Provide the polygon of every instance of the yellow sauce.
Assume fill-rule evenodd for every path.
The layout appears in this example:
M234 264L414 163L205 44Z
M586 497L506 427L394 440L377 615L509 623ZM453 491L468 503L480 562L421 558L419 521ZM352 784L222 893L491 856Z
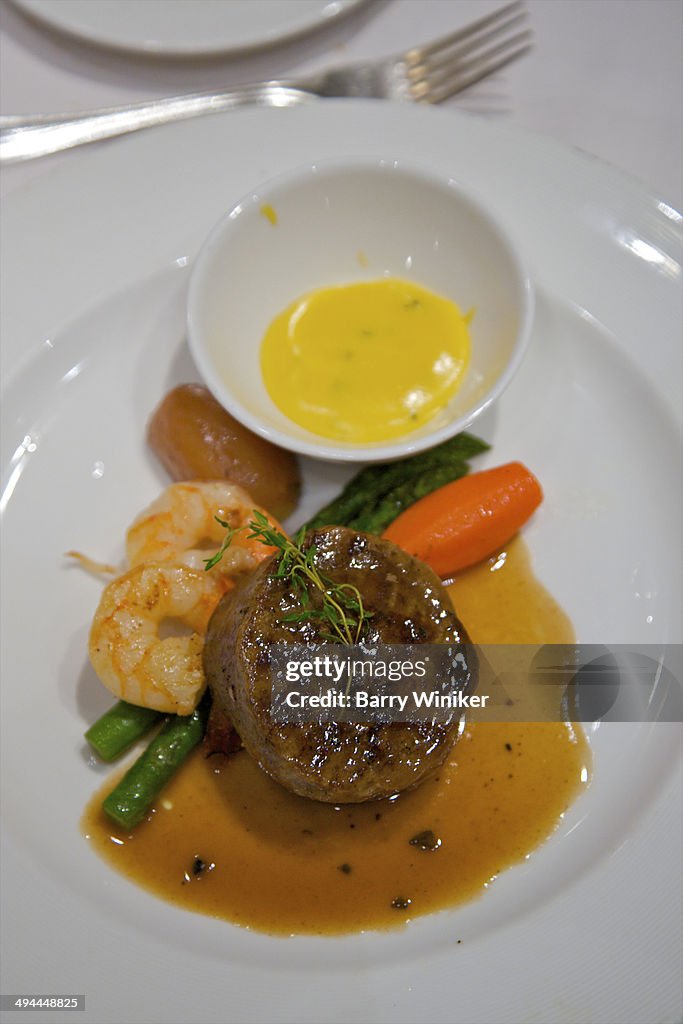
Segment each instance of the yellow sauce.
M260 214L274 227L278 225L278 219L277 212L271 204L265 204L260 207Z
M179 906L273 934L307 933L326 934L401 926L408 919L480 896L496 874L523 858L554 830L561 816L587 782L590 757L581 729L566 723L497 724L479 723L469 726L445 765L419 788L396 799L337 809L293 796L265 776L245 752L226 758L197 751L164 793L152 816L131 835L113 828L101 811L101 800L114 784L112 779L94 796L84 815L81 827L95 850L131 880ZM532 575L524 543L518 538L508 546L506 555L461 574L451 589L454 603L474 639L483 642L572 642L574 632L565 614ZM423 851L409 841L429 828L442 842L437 851ZM197 857L205 867L195 875Z
M376 442L402 436L426 423L450 400L462 381L470 356L469 320L454 303L412 282L388 278L380 280L319 289L296 300L274 319L264 337L261 350L261 367L266 388L274 403L294 422L321 436L348 442Z

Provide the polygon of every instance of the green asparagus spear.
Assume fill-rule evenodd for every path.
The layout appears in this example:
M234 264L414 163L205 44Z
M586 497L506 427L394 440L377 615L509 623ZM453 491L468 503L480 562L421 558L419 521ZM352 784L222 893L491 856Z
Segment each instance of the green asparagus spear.
M316 513L306 525L307 530L329 525L345 525L366 505L373 502L387 489L392 486L392 480L397 483L407 475L407 471L401 462L389 465L369 466L362 470L349 481L339 496Z
M432 449L393 463L369 466L359 472L346 486L340 495L316 514L307 524L307 529L330 525L352 525L360 516L365 519L370 511L392 490L421 476L428 471L440 466L455 463L459 466L466 460L487 450L490 446L475 436L463 432Z
M354 530L380 535L392 521L404 510L421 498L443 486L467 474L469 470L468 462L463 461L454 462L437 466L393 489L374 506L366 510L349 524Z
M111 761L117 758L150 729L152 725L162 717L161 713L154 710L133 705L121 700L99 718L85 733L85 737L96 754L105 761Z
M171 716L114 789L103 802L103 810L115 823L125 828L133 828L143 820L160 792L183 762L202 738L205 728L210 702L206 695L196 710L189 716Z

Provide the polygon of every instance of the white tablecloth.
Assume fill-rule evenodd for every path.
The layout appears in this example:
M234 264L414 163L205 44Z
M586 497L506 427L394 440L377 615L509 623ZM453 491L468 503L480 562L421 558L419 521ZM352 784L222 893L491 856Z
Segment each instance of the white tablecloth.
M476 115L543 133L584 150L641 179L664 200L680 209L683 204L683 4L678 0L526 0L536 40L532 53L448 104ZM335 62L383 56L463 24L500 5L496 0L369 0L344 19L306 37L260 53L233 59L159 60L116 53L68 38L25 18L9 0L0 0L0 106L3 113L39 113L78 110L195 90L229 87L240 82L311 70ZM3 169L0 179L3 195L65 162L79 159L79 150Z

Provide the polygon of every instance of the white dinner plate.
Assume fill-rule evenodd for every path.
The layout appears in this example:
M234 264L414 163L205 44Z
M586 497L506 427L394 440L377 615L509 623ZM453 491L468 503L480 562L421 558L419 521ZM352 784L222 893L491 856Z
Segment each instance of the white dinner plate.
M523 249L537 288L537 312L528 358L500 402L473 427L493 444L486 465L519 458L539 473L547 498L526 533L537 573L572 616L582 642L680 642L680 340L681 216L665 202L605 165L545 140L443 111L363 101L326 101L286 110L242 111L157 129L82 152L8 198L2 223L3 473L2 729L4 838L4 992L86 994L85 1021L373 1022L672 1022L679 1019L682 900L681 725L616 724L591 727L594 779L546 844L493 883L481 899L462 908L414 920L403 930L330 939L269 937L177 909L136 888L99 861L78 833L78 818L101 778L85 757L82 731L110 702L87 666L86 639L100 584L64 561L62 552L75 547L107 560L120 557L126 524L166 482L143 443L145 423L156 401L173 383L195 377L183 336L187 270L204 236L225 210L260 181L318 159L355 155L396 157L454 177L496 215ZM348 469L308 463L302 517L336 489Z
M16 6L38 21L83 40L103 46L127 51L164 56L184 56L237 53L280 43L335 21L366 0L13 0Z

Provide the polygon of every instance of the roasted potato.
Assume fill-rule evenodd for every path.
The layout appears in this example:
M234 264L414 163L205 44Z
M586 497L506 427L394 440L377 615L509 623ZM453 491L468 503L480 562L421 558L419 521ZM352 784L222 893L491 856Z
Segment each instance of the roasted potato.
M173 480L227 479L244 487L258 504L281 520L287 518L296 506L300 491L300 474L296 457L291 453L272 444L249 430L232 417L213 397L203 385L184 383L167 394L153 414L148 425L147 439L149 444Z

